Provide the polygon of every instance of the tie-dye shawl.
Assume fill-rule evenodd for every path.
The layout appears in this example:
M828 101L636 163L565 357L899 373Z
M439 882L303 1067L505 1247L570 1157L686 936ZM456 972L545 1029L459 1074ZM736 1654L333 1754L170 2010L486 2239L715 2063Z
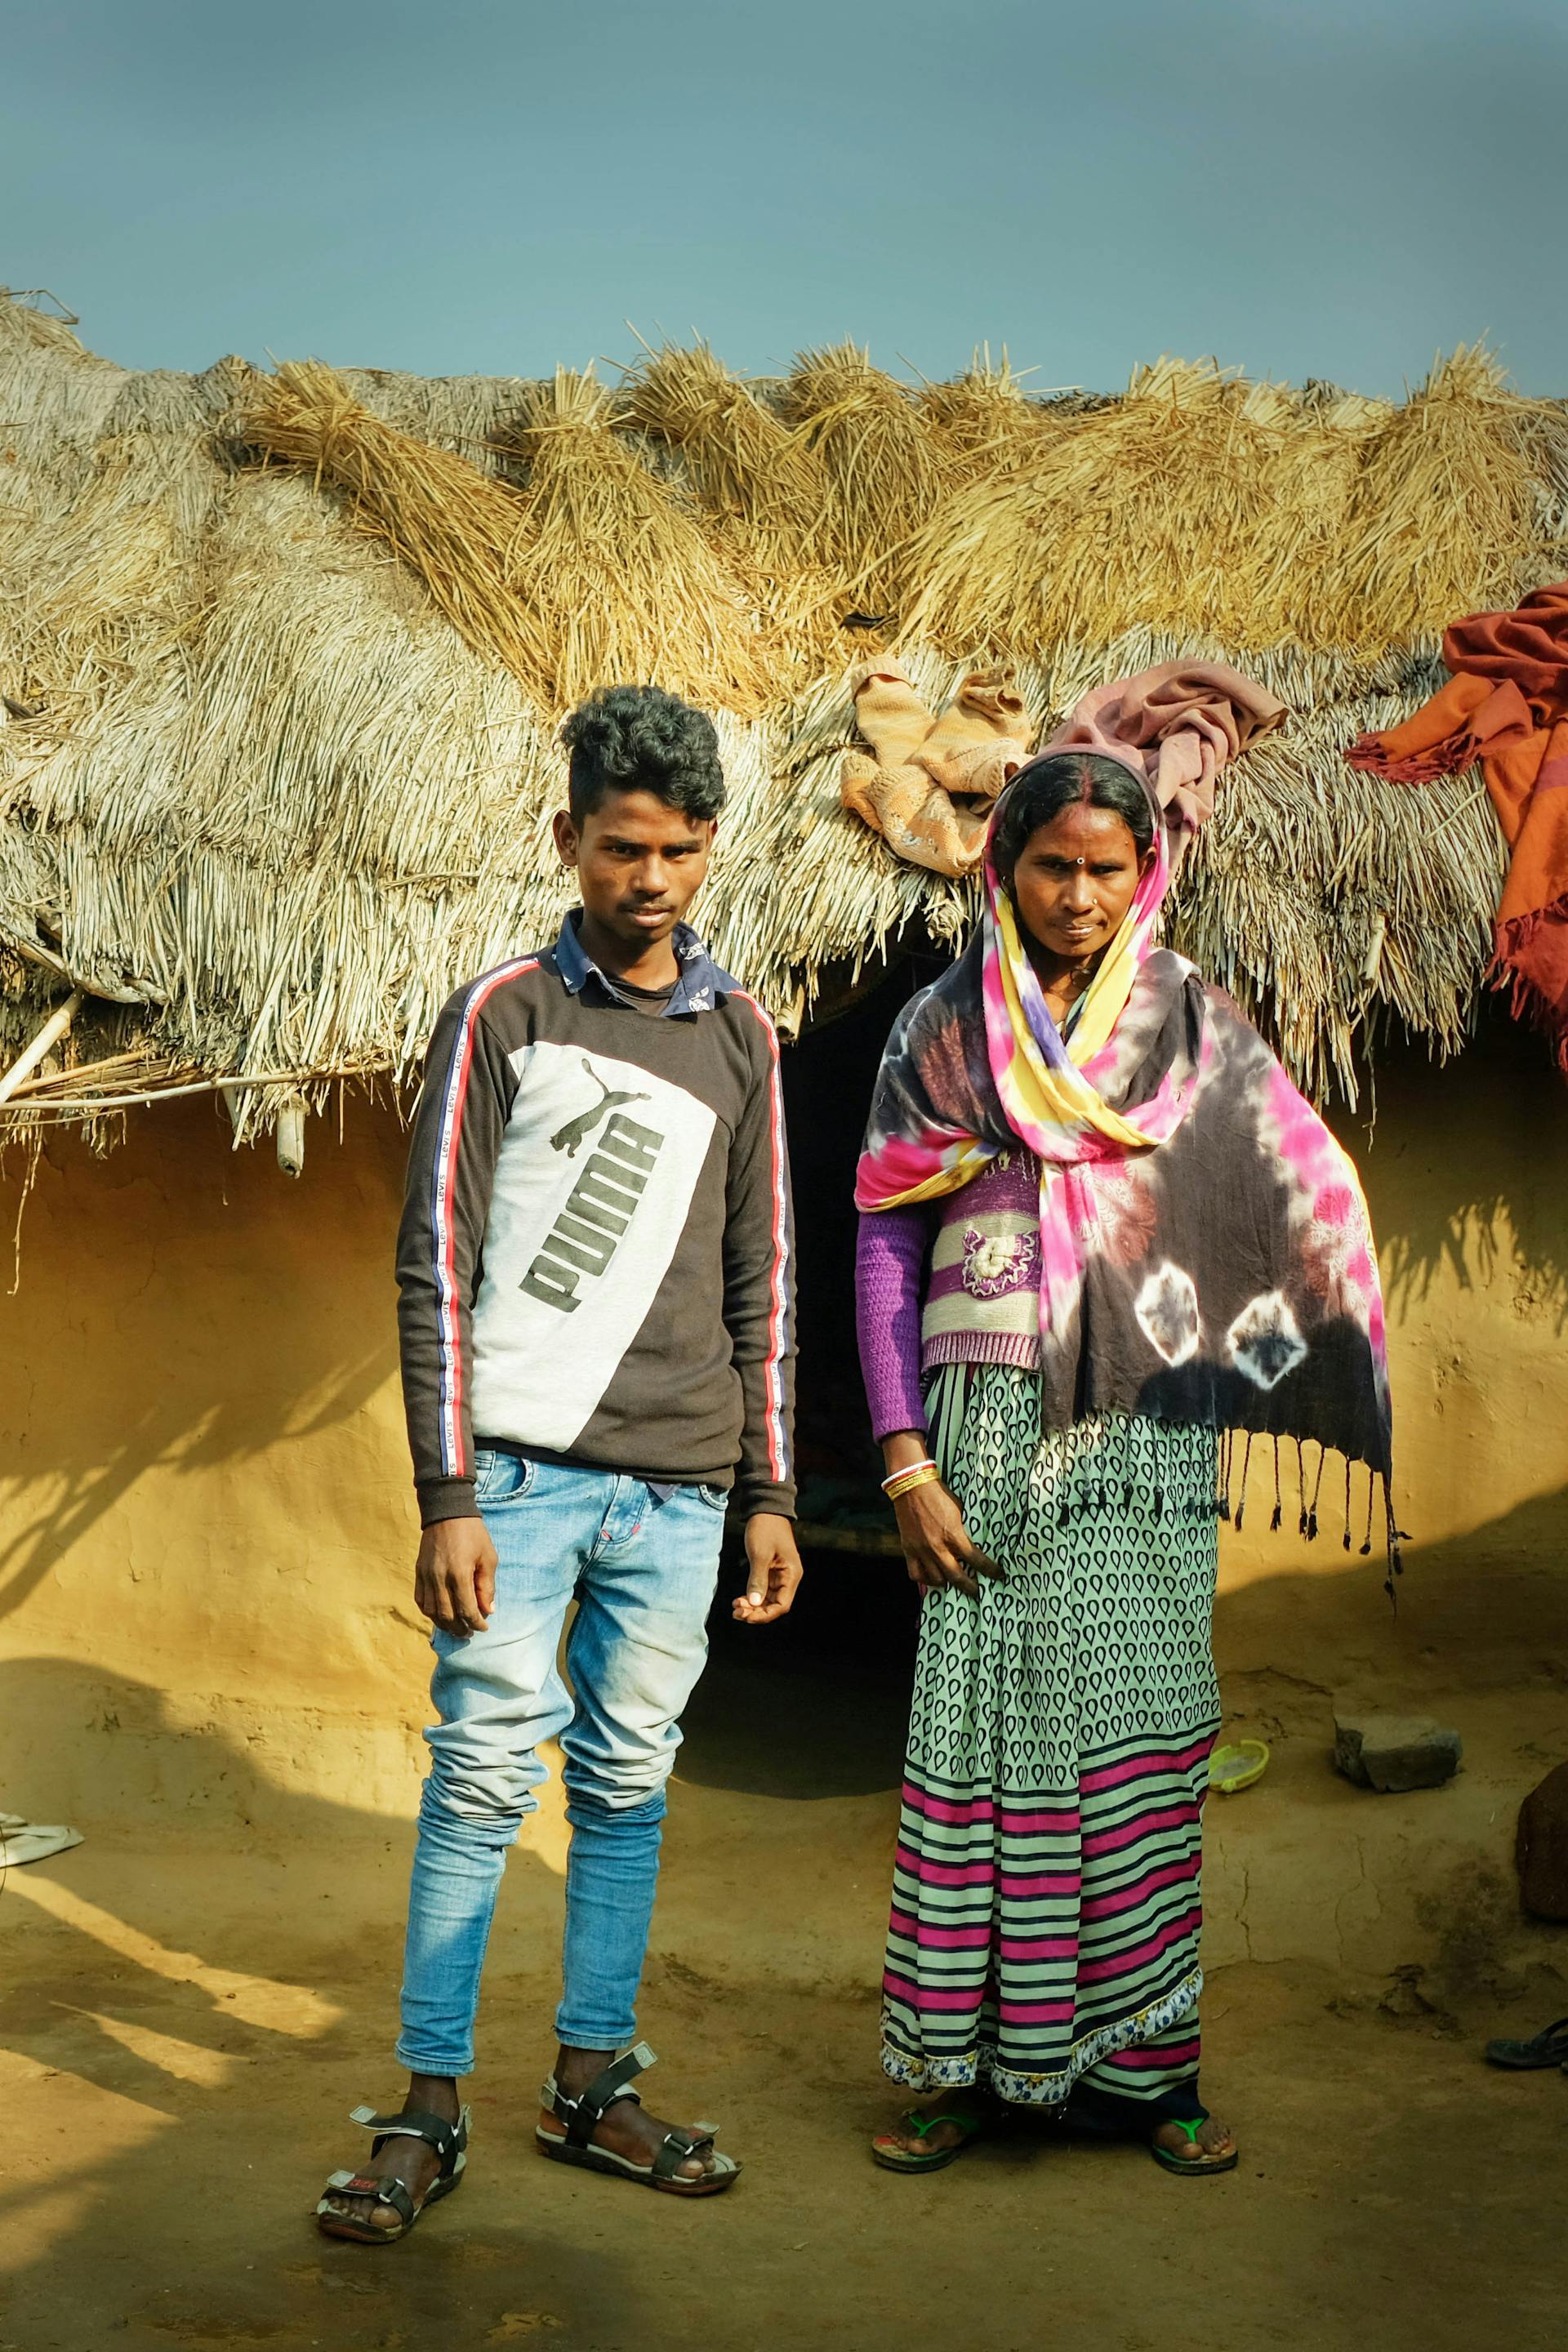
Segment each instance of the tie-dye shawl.
M1025 1143L1040 1160L1040 1306L1043 1423L1055 1427L1107 1409L1245 1433L1249 1467L1253 1439L1273 1440L1275 1524L1280 1519L1280 1441L1295 1442L1289 1482L1304 1530L1313 1534L1328 1450L1344 1457L1329 1494L1343 1486L1350 1542L1350 1464L1366 1464L1387 1507L1391 1433L1383 1307L1367 1209L1353 1163L1234 1003L1183 958L1151 942L1171 868L1163 824L1155 858L1063 1042L988 858L983 923L961 959L903 1011L883 1055L856 1187L858 1207L870 1212L937 1198L968 1182L999 1153ZM1324 1450L1315 1464L1299 1450L1310 1443Z

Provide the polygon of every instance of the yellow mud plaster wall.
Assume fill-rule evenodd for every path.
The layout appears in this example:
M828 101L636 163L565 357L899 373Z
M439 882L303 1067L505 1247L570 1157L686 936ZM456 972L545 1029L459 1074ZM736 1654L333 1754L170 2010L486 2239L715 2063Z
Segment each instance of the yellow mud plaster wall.
M1205 1830L1204 1965L1303 1958L1375 1980L1424 2014L1409 1972L1425 1970L1431 1993L1518 1990L1531 1966L1568 1967L1568 1931L1522 1920L1511 1856L1519 1801L1568 1750L1568 1097L1538 1045L1489 1010L1478 1041L1459 1062L1438 1070L1408 1048L1379 1057L1375 1118L1335 1120L1361 1166L1376 1228L1389 1314L1399 1517L1412 1536L1395 1614L1383 1591L1381 1561L1342 1549L1342 1493L1326 1481L1318 1542L1268 1534L1273 1466L1257 1462L1243 1533L1223 1535L1215 1642L1228 1734L1258 1733L1273 1744L1268 1777L1246 1796L1213 1799ZM1437 1717L1463 1737L1464 1769L1447 1788L1401 1797L1372 1797L1337 1778L1328 1761L1337 1700Z
M0 1805L49 1818L179 1811L233 1822L279 1790L341 1794L393 1816L416 1799L427 1651L409 1595L416 1531L395 1377L391 1257L405 1142L392 1113L351 1101L341 1141L334 1122L312 1123L302 1179L282 1178L268 1149L236 1153L213 1109L200 1102L141 1116L124 1148L100 1160L67 1137L52 1141L22 1218L19 1289L0 1304L5 1427L0 1462ZM1531 1647L1562 1639L1568 1525L1568 1096L1534 1045L1494 1021L1465 1060L1441 1072L1405 1049L1382 1064L1374 1142L1348 1122L1377 1220L1390 1303L1403 1519L1415 1535L1397 1628L1392 1626L1378 1565L1340 1549L1338 1514L1315 1547L1267 1533L1272 1497L1257 1470L1246 1531L1225 1542L1218 1643L1233 1713L1284 1721L1289 1691L1396 1683L1402 1662L1464 1662L1500 1689ZM836 1560L818 1573L881 1573Z
M22 1216L19 1288L2 1308L8 1410L0 1473L1 1803L44 1817L171 1807L231 1819L257 1789L341 1790L347 1775L360 1801L400 1811L410 1801L426 1647L409 1594L416 1529L397 1394L391 1245L400 1202L404 1139L391 1112L351 1100L340 1141L335 1120L310 1123L303 1175L283 1177L270 1146L238 1150L208 1101L139 1115L124 1147L98 1160L67 1137L51 1141ZM220 1759L233 1748L247 1767L226 1788Z
M1489 1006L1479 1037L1460 1060L1439 1068L1409 1045L1380 1056L1370 1097L1354 1115L1333 1113L1333 1123L1359 1164L1373 1215L1388 1316L1399 1518L1414 1538L1405 1598L1416 1604L1415 1560L1458 1538L1476 1573L1551 1565L1568 1572L1568 1088L1550 1066L1541 1044ZM1268 1536L1272 1473L1255 1454L1247 1525L1222 1548L1222 1588L1300 1569L1339 1567L1343 1488L1330 1468L1323 1486L1322 1536L1312 1547Z

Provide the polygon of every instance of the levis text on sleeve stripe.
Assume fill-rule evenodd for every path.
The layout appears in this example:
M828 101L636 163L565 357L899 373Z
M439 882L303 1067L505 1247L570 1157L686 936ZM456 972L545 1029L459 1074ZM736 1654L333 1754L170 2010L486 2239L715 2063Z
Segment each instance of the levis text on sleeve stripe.
M791 1288L788 1201L782 1087L776 1031L765 1010L745 991L735 992L750 1006L763 1032L769 1056L768 1093L770 1183L773 1213L768 1349L763 1368L768 1438L769 1470L775 1482L786 1482L790 1475L784 1366L788 1349Z
M454 1189L477 1020L488 998L502 984L536 967L537 957L514 960L480 977L469 990L457 1032L444 1087L442 1109L432 1172L431 1221L437 1305L440 1454L443 1475L466 1478L472 1471L463 1436L462 1403L464 1379L455 1253Z

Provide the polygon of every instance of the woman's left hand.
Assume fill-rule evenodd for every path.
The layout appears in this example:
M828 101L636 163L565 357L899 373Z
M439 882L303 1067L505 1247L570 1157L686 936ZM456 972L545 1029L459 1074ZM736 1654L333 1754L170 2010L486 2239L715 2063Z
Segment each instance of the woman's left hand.
M894 1507L910 1577L930 1591L951 1585L973 1597L978 1597L977 1576L1005 1582L1006 1571L969 1538L960 1505L944 1482L929 1478L897 1499Z

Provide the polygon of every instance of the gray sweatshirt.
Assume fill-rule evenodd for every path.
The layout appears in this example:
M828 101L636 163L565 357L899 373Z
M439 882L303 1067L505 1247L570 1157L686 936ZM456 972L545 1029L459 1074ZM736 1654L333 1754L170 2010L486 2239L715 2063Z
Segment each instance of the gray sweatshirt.
M490 1444L668 1483L736 1484L742 1510L793 1513L793 1236L776 1040L769 1017L684 929L675 938L680 977L662 1014L637 1008L585 957L570 916L554 947L503 964L454 994L432 1035L414 1128L397 1261L403 1390L423 1523L474 1512L474 1444Z

